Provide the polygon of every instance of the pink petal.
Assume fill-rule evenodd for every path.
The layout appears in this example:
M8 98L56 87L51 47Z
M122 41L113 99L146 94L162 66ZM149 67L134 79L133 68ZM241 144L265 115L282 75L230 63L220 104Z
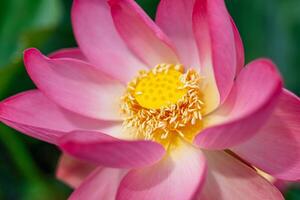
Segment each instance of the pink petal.
M156 18L156 22L159 26L170 38L174 43L177 48L180 58L180 59L185 66L190 67L198 68L200 67L198 51L197 48L192 27L192 13L194 6L195 0L161 0L158 8Z
M72 58L81 60L86 61L88 61L84 54L83 54L79 48L69 48L65 49L62 49L52 53L49 56L49 58L55 59L56 58Z
M198 50L193 30L192 19L192 15L194 7L195 0L161 0L158 9L156 19L157 24L161 27L164 32L171 38L177 48L180 58L181 62L186 66L190 68L200 69L200 62ZM220 95L216 86L215 79L213 74L206 75L202 74L205 78L206 84L205 82L206 87L202 89L204 94L204 99L203 99L206 105L204 116L215 110L219 106L220 102Z
M221 102L223 102L229 93L233 84L235 76L236 76L237 56L235 44L235 35L232 27L232 23L223 0L196 0L193 15L193 27L196 40L198 47L202 72L207 76L214 76L218 87L221 98Z
M300 99L288 91L284 91L280 97L279 102L274 112L268 121L253 138L242 144L233 148L233 151L247 161L271 175L279 179L292 180L300 180L300 116Z
M147 69L147 68L139 59L134 56L120 37L114 25L107 0L75 0L73 4L72 13L72 22L75 36L80 47L80 48L86 56L96 67L124 83L130 81L133 77L137 75L138 70Z
M165 153L164 148L159 144L154 142L148 141L132 141L120 140L104 134L98 132L76 131L61 138L60 142L60 146L62 150L71 155L79 159L100 165L108 167L124 168L139 167L152 164L158 161L162 158Z
M168 38L147 15L134 1L128 0L109 0L112 15L115 25L121 36L130 48L146 63L151 67L161 63L178 63L177 57Z
M234 35L235 43L236 55L237 59L236 66L236 74L238 75L241 70L243 69L245 62L244 47L241 36L240 35L237 26L235 24L233 19L231 18L232 27Z
M281 92L282 88L282 82L274 64L268 60L260 59L251 63L244 68L239 75L232 90L225 103L221 106L219 110L204 118L204 126L207 127L196 136L195 141L196 144L203 148L214 149L225 149L244 142L253 136L264 124L271 114Z
M37 90L32 90L15 95L5 100L0 103L0 120L4 123L16 129L33 137L52 143L56 143L57 138L63 135L67 132L75 130L97 130L112 135L119 136L122 131L122 123L116 122L102 121L84 117L75 113L71 112L60 107L47 98L44 94Z
M252 169L231 156L224 152L215 152L211 151L205 153L208 163L208 175L203 190L199 194L197 199L202 200L268 200L283 200L281 193L271 184L259 175Z
M118 200L141 200L139 199L148 200L160 199L165 200L187 200L192 198L196 191L200 189L205 178L206 167L205 160L201 152L190 145L185 145L169 152L169 154L162 160L158 163L152 166L146 168L133 170L128 173L121 182L117 197Z
M64 182L73 188L77 188L82 182L95 168L95 166L85 162L77 160L71 157L64 154L60 157L56 173L56 177L60 180Z
M115 200L117 189L121 180L125 173L125 171L124 170L108 168L97 168L91 175L87 177L83 183L81 184L79 188L75 190L69 198L69 200Z
M0 119L1 122L27 135L43 141L46 142L53 144L55 144L57 143L57 139L61 137L67 133L65 132L61 132L43 128L35 127L30 126L9 121L4 119Z
M25 51L24 60L27 70L30 76L39 89L46 94L46 96L61 106L72 111L92 118L108 120L120 120L119 107L119 100L124 90L124 86L97 70L92 66L87 63L78 60L65 58L66 59L50 59L44 56L36 49L29 49Z

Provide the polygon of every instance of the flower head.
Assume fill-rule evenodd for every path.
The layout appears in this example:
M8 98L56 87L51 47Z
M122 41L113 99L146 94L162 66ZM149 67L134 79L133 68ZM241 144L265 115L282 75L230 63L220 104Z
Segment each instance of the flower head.
M300 179L300 117L300 103L299 98L282 88L282 79L275 66L270 60L262 59L255 60L244 67L244 57L243 46L237 29L227 11L223 0L161 0L154 23L133 0L74 0L72 15L73 28L79 49L67 49L56 52L47 57L34 48L25 51L24 60L27 71L38 89L22 93L2 101L0 105L0 118L2 122L28 135L59 146L65 154L60 161L57 176L76 189L69 199L117 199L121 200L136 199L199 199L203 200L220 199L282 199L280 192L254 170L259 169L279 179L292 180Z

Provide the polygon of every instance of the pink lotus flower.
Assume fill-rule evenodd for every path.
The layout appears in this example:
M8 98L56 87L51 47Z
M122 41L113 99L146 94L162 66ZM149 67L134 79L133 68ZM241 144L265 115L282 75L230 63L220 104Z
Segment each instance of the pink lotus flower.
M283 199L281 193L270 183L256 172L253 166L277 178L291 181L300 179L300 103L299 98L282 88L282 80L273 63L265 59L256 60L243 67L244 61L243 46L238 32L226 8L223 0L161 0L155 24L133 0L75 0L72 11L72 22L79 49L67 49L59 51L47 57L34 48L25 51L24 60L27 71L38 89L22 93L2 101L0 105L0 118L2 122L30 136L56 145L66 153L60 160L57 176L77 189L69 198L83 200L116 199L122 200L135 199L154 200L159 199L244 200L263 199Z

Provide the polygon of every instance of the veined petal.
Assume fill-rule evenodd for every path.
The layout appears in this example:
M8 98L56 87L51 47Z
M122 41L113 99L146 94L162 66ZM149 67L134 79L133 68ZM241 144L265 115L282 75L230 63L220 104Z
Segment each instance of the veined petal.
M139 199L147 200L162 199L183 200L187 200L192 198L197 190L201 188L202 184L205 179L206 165L205 159L200 151L189 145L186 144L180 148L172 150L165 158L155 165L145 168L132 170L123 179L118 190L117 199L120 200L141 200Z
M124 91L124 86L119 83L119 82L108 77L100 71L95 69L94 67L85 62L68 58L62 59L50 59L44 56L36 49L29 49L25 51L24 58L25 65L28 72L33 81L42 92L53 101L63 107L69 110L83 115L89 117L106 120L120 120L119 107L119 99Z
M164 32L171 38L177 48L181 62L189 68L191 67L200 69L200 59L195 37L193 29L192 17L195 4L195 0L161 0L158 9L156 19L157 24L161 27ZM206 83L203 93L205 94L204 99L206 106L205 115L213 111L219 106L220 102L220 96L215 80L214 73L204 74Z
M29 131L35 129L36 134L41 129L54 131L52 141L56 140L58 136L58 133L64 134L74 130L97 130L113 136L119 136L122 132L122 124L118 122L103 121L85 117L61 108L44 95L43 93L38 90L33 90L21 93L4 100L0 104L0 120L6 123L20 131L28 134L33 137L46 141L49 139L42 139L41 132L37 135L29 133L21 127L31 127ZM51 137L48 133L46 137Z
M148 141L134 141L120 140L116 138L97 132L75 131L63 137L59 141L61 149L67 153L79 159L100 165L108 167L123 168L141 167L152 164L160 160L164 156L165 152L164 148L159 144L154 142Z
M248 162L277 178L287 180L300 180L300 117L300 99L293 94L285 90L281 95L277 106L274 112L268 121L253 138L231 149Z
M31 91L27 91L11 97L5 100L0 103L0 121L13 128L30 136L56 145L58 139L69 131L78 130L98 130L114 136L120 136L122 132L122 124L118 122L113 122L96 120L89 118L87 118L59 107L42 94L39 90L33 90Z
M112 18L113 18L115 25L121 36L127 44L132 50L137 55L151 67L153 67L161 63L179 63L175 51L172 46L168 38L141 8L132 0L108 0L111 7Z
M64 154L60 157L56 172L56 177L60 180L64 182L73 188L77 188L83 181L95 168L95 166L90 164L73 158L67 155Z
M136 76L137 72L142 69L147 69L146 65L139 60L128 48L117 32L113 22L111 14L107 0L74 0L72 11L72 23L76 39L81 49L89 60L91 62L99 69L119 80L124 83L126 83Z
M230 94L223 105L215 112L204 118L204 125L206 128L197 135L195 139L196 144L203 148L214 149L225 149L239 144L247 140L257 133L257 132L264 124L267 121L273 110L281 93L282 87L282 82L274 64L270 60L260 59L248 64L240 73Z
M208 115L212 112L216 110L220 105L220 96L217 86L216 88L215 80L213 76L205 76L203 80L203 101L205 104L205 109L203 115Z
M208 164L208 173L207 178L202 191L198 195L196 199L201 200L220 200L218 199L227 200L283 200L282 196L278 189L266 180L259 175L251 168L247 166L231 156L224 152L205 151L205 156L207 160Z
M84 54L83 54L79 48L67 48L65 49L61 49L50 54L48 57L53 59L58 58L72 58L85 61L88 61Z
M109 168L103 168L99 167L91 174L84 181L80 186L80 187L75 190L69 198L69 200L115 200L116 195L119 184L121 180L125 173L125 170Z
M167 34L174 43L177 49L180 59L185 66L189 67L200 68L200 63L199 56L195 39L192 26L192 13L194 6L195 0L161 0L158 8L156 18L156 22L161 29Z
M221 97L221 102L223 102L229 93L233 84L236 75L237 57L237 53L235 45L235 35L233 29L232 22L225 5L224 0L196 0L193 12L193 27L196 40L198 46L201 68L205 76L214 77Z
M43 141L46 142L53 144L57 144L57 142L58 138L59 138L66 134L66 132L62 132L49 129L42 128L30 126L31 125L26 125L9 121L10 120L0 119L0 121L8 126L12 127L12 128L21 132L27 135Z
M238 30L237 26L235 24L233 19L231 17L231 22L234 35L235 42L236 58L237 59L236 64L236 74L237 76L242 69L243 69L245 62L244 47L243 42Z

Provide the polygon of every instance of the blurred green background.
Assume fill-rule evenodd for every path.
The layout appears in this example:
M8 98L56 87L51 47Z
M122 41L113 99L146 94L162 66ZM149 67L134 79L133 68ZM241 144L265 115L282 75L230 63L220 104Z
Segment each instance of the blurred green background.
M37 47L45 54L61 48L76 46L71 27L70 16L71 0L1 0L0 5L0 100L17 93L34 87L27 75L22 64L22 51L28 47ZM241 33L245 46L247 62L259 57L268 57L273 59L284 76L286 87L300 96L300 0L255 0L249 1L239 0L228 0L227 5ZM56 180L54 174L59 152L54 146L30 138L18 133L0 123L0 200L55 200L66 199L72 190L62 183ZM139 0L140 5L154 18L158 0ZM285 194L287 200L300 200L300 193L299 186L293 185Z

